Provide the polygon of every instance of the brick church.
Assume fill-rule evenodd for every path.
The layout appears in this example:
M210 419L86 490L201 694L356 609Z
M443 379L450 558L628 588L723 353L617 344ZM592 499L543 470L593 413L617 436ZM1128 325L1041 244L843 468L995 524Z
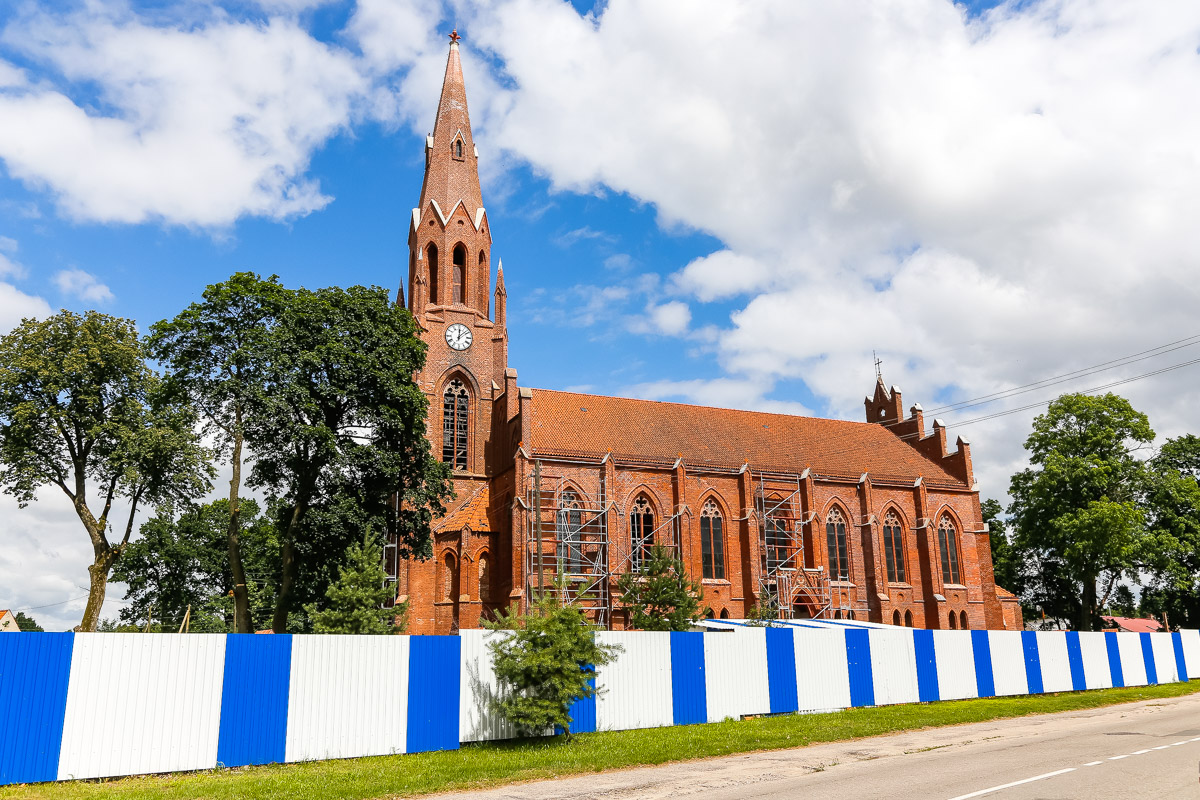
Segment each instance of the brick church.
M519 386L517 370L508 365L507 300L502 266L493 271L492 235L482 198L457 37L453 34L433 133L426 138L426 168L420 198L409 223L407 302L429 351L418 382L429 401L428 436L436 454L453 467L456 498L434 526L432 560L390 560L400 599L409 601L409 633L444 634L479 625L480 618L561 583L598 624L619 630L628 620L615 584L622 573L637 570L655 542L670 547L703 589L702 604L714 617L740 619L758 603L771 603L782 617L868 620L920 628L1020 629L1022 613L1015 597L994 584L991 554L967 441L959 437L951 451L940 419L928 431L920 404L904 410L900 390L879 378L865 404L865 423L581 394Z

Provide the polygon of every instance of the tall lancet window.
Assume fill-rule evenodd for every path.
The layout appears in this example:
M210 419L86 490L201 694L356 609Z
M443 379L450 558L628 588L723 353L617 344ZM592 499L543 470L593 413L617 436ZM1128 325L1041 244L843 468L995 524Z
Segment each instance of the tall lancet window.
M431 243L428 247L427 252L427 259L429 278L428 282L429 304L434 305L438 304L439 298L438 251L436 245Z
M462 382L455 378L445 387L443 398L443 462L449 464L456 470L467 470L467 452L469 436L469 394Z
M942 516L938 529L938 538L942 569L943 583L952 584L960 584L958 541L956 526L950 516L947 514Z
M635 571L640 570L649 558L653 542L654 520L653 511L647 498L643 495L637 498L630 514L630 522L632 553L632 566Z
M723 544L723 518L717 504L710 498L703 505L700 518L702 561L703 577L707 579L725 579Z
M839 508L833 507L826 516L827 544L830 580L848 581L850 576L849 562L847 548L847 531L845 518Z
M464 304L466 300L466 280L465 269L467 250L461 243L455 246L452 257L453 265L453 296L452 303L457 304Z
M883 526L884 547L888 581L902 583L906 582L904 548L901 524L899 517L894 511L889 511L885 516Z

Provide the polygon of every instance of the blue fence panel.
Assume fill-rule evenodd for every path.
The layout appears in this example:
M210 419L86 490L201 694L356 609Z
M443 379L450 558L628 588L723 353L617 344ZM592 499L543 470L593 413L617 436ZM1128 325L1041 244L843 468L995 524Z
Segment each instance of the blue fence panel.
M1113 687L1125 687L1122 667L1120 658L1119 643L1115 633L1110 632L1105 635L1106 648Z
M217 763L228 767L285 762L288 704L290 684L292 636L287 634L275 635L229 634L226 638L217 757Z
M798 708L796 654L792 628L765 628L768 671L768 685L770 701L771 714L796 712Z
M595 695L596 681L594 676L587 681L594 693L589 697L581 698L574 701L568 708L568 714L571 720L570 726L572 734L596 732L598 728L596 696ZM591 665L587 665L586 669L594 669ZM562 729L556 729L556 733L561 733Z
M1140 642L1147 679L1147 684L1152 685L1159 683L1155 661L1153 645L1150 632L1142 632L1140 635Z
M919 699L923 702L928 702L940 700L940 694L937 673L937 662L933 636L933 631L920 629L913 631Z
M971 630L972 651L974 658L978 696L982 698L995 696L995 688L989 636L986 630Z
M460 690L461 667L460 652L460 640L458 636L411 636L410 642L408 681L408 711L406 737L406 752L410 753L437 750L453 750L459 748Z
M1174 632L1172 635L1173 646L1179 681L1186 682L1190 679L1187 668L1182 636L1181 632Z
M1037 635L1035 631L1022 631L1022 643L1024 652L1028 690L1029 694L1039 694L1044 692L1040 653L1038 646Z
M869 634L867 629L849 629L845 630L845 636L851 707L867 706L873 706L875 702Z
M1087 689L1083 662L1082 650L1078 633L1074 631L1067 631L1065 635L1073 689L1079 691Z
M74 633L37 633L0 634L0 784L56 781L63 733Z
M703 723L707 721L707 706L704 655L703 632L672 632L670 636L673 721L676 725Z

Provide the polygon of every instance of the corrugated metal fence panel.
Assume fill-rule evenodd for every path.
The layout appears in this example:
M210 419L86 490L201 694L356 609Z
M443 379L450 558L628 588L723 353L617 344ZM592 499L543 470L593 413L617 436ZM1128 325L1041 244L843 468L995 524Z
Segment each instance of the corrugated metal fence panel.
M874 681L872 673L871 642L868 631L864 629L846 627L845 632L846 656L850 690L851 704L854 707L875 706L876 702L874 695Z
M600 632L595 635L600 643L619 645L622 649L609 664L597 671L597 729L602 730L622 730L673 725L671 632Z
M1153 641L1149 632L1143 632L1138 634L1141 641L1141 649L1146 679L1148 684L1156 684L1160 683L1157 667L1155 663L1153 647Z
M1074 687L1066 635L1062 632L1040 631L1035 633L1041 666L1043 692L1073 691Z
M226 635L216 634L191 634L89 633L75 637L58 775L59 779L88 778L213 768L216 764Z
M987 631L969 631L973 650L978 697L989 697L995 695L995 687L992 666L990 643Z
M869 635L871 642L871 660L875 705L883 705L918 702L920 697L916 671L916 660L912 628L871 628Z
M217 756L218 763L227 767L283 762L285 757L292 636L287 634L276 635L228 634L226 641L221 700L220 729Z
M707 721L707 694L705 680L704 651L704 634L697 632L670 632L671 682L673 725L703 723Z
M914 629L913 634L915 653L917 679L919 695L922 702L932 702L940 699L937 675L937 661L932 632L924 629Z
M460 640L458 636L409 636L408 701L405 751L411 753L438 750L456 750L459 746L459 709L461 677Z
M1200 678L1200 630L1186 630L1180 632L1188 679Z
M796 664L797 700L798 710L804 712L832 711L850 707L851 701L846 647L844 630L834 629L796 628L793 634Z
M994 691L997 696L1029 694L1030 690L1026 672L1026 661L1021 631L988 631L994 683Z
M72 655L73 633L23 633L16 635L0 634L0 784L52 781L57 778Z
M323 636L298 636L293 639L287 729L286 760L295 761L400 753L405 752L408 705L409 636L375 636L327 635Z
M1146 634L1143 641L1144 645L1148 643L1152 653L1152 659L1158 683L1172 683L1180 680L1174 653L1172 633L1162 632Z
M1186 658L1183 645L1183 638L1181 632L1175 632L1171 634L1177 676L1179 681L1187 682L1188 676Z
M969 631L933 630L932 633L936 655L936 665L940 699L947 700L973 698L978 696L973 647Z
M765 637L765 629L748 627L732 633L712 633L704 635L705 677L709 721L716 722L729 717L736 719L746 715L766 714L770 712L770 704Z
M1024 653L1026 676L1029 694L1039 694L1045 691L1043 681L1041 656L1039 651L1037 634L1033 631L1021 631L1021 640Z
M1085 688L1089 689L1102 688L1109 688L1113 686L1112 673L1109 660L1107 640L1107 634L1100 632L1070 632L1067 637L1077 636L1080 648L1085 684Z
M1124 678L1123 666L1121 662L1119 641L1114 633L1105 635L1105 642L1107 653L1112 684L1115 687L1125 687Z
M775 714L796 712L798 708L795 648L792 628L778 628L772 627L766 629L766 640L770 705L771 713Z
M493 668L492 654L488 644L493 638L509 635L502 632L469 629L460 631L460 650L461 660L460 683L460 713L459 734L461 742L505 739L518 737L517 729L491 710L491 702L499 697L500 687Z
M1141 636L1137 633L1123 632L1113 634L1113 638L1117 640L1122 674L1125 686L1139 686L1149 683L1143 654Z

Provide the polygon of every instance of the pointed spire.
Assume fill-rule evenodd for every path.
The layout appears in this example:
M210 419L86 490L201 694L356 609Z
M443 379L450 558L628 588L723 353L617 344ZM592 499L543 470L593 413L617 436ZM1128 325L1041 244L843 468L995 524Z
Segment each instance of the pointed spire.
M497 283L495 293L498 296L506 296L507 294L504 282L503 266L502 259L500 259L498 265Z
M472 221L482 204L475 147L470 124L465 86L458 43L461 38L455 30L452 34L434 130L427 140L427 167L419 205L424 215L430 201L434 201L443 215L449 215L460 199Z

